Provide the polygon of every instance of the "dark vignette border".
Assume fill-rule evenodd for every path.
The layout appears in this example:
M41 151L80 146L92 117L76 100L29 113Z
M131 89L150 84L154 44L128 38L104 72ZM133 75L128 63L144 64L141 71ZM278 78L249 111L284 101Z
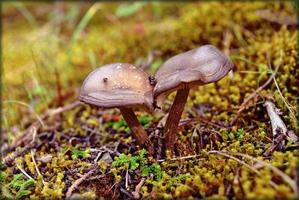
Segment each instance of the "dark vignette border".
M0 1L0 14L1 18L0 23L0 163L2 163L2 144L4 143L3 138L3 125L2 127L3 119L3 95L2 91L3 87L3 72L4 74L3 65L3 40L2 42L3 36L3 23L2 19L3 11L3 4L6 2L13 2L17 1L28 2L32 2L32 0L4 0ZM175 2L182 2L180 3L194 2L198 0L130 0L127 2L144 1L154 1ZM111 0L78 0L61 0L61 2L84 2L88 3L99 2L112 2ZM299 0L284 0L287 1L291 1L293 4L297 14L297 18L299 22ZM297 185L299 185L299 160L298 158L297 162L295 178ZM267 0L235 0L235 2L240 2L238 1L247 2L263 1L270 2ZM54 0L40 0L36 2L44 2L53 3L56 1ZM215 1L222 1L220 0L201 0L206 2ZM299 51L299 37L298 35L297 42L297 48ZM126 0L113 0L113 2L124 2ZM297 63L297 67L299 67L299 54L298 52ZM297 109L299 109L299 97L298 100ZM297 24L297 30L299 30L299 24ZM234 1L232 0L221 0L224 1ZM297 188L298 194L299 195L299 188ZM299 199L299 196L296 198ZM299 117L297 114L297 118ZM272 1L274 0L269 0Z
M3 143L3 139L2 135L3 131L2 131L3 129L2 125L3 119L3 111L2 96L3 78L3 68L2 55L3 51L2 44L2 25L2 10L3 8L2 3L4 2L0 2L0 14L1 18L0 23L0 150L1 148ZM2 161L2 153L1 151L0 155L1 163Z

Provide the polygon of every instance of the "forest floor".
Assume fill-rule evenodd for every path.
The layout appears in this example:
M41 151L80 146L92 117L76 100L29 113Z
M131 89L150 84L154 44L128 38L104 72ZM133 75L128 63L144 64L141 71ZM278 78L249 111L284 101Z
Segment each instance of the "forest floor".
M135 2L130 4L121 3L40 3L4 2L2 10L2 58L3 64L2 85L2 136L0 173L1 199L82 198L130 199L175 198L237 198L290 199L298 198L298 115L299 73L298 62L297 6L289 2L220 3L216 2L190 3ZM118 109L103 109L89 106L77 101L79 88L87 74L97 67L108 63L127 62L143 68L152 76L166 59L177 54L206 44L213 44L230 57L234 64L233 73L218 82L198 87L191 90L179 127L177 156L163 158L163 125L175 94L171 94L164 103L161 110L157 110L153 115L137 110L138 119L147 132L156 149L154 157L148 157L146 151L138 146ZM283 120L277 124L277 136L273 139L273 120L269 117Z

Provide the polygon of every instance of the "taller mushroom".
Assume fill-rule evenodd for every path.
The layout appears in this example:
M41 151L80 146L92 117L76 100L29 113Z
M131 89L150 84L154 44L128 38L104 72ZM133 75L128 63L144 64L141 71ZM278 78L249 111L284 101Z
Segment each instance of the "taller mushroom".
M90 104L104 108L119 108L124 118L131 130L138 144L147 148L149 155L153 155L154 151L153 145L144 129L140 124L132 108L138 107L148 112L152 112L154 110L153 105L153 98L152 94L153 88L149 81L148 75L143 71L133 65L126 63L114 63L105 65L95 70L88 75L81 88L80 93L79 100L85 103Z
M226 56L215 47L211 45L204 45L204 46L179 54L167 60L160 68L155 75L157 82L154 89L154 96L156 100L163 96L165 96L177 89L177 93L167 119L164 130L165 142L166 149L173 151L173 147L177 140L177 130L179 122L187 100L190 88L196 86L218 81L222 78L232 69L233 65L229 58Z

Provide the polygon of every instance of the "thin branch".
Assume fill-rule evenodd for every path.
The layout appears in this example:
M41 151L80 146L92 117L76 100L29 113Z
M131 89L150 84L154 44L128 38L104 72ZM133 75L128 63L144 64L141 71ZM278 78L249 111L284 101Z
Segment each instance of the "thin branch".
M298 123L298 121L291 107L290 106L290 105L282 94L282 93L274 76L274 82L277 89L280 95L280 96L288 109L291 114L294 120L295 119Z
M277 72L279 68L281 63L280 63L272 73L268 80L256 90L252 93L251 94L248 98L246 98L240 106L239 110L237 111L237 115L235 116L231 122L231 126L232 125L235 123L242 111L246 109L247 105L251 99L255 98L256 97L257 97L259 92L267 87L272 81L274 79Z
M35 160L35 157L33 149L31 149L31 154L32 160L34 164L36 171L39 176L41 176L43 185L45 184L45 182L42 175L41 174Z
M260 172L253 167L249 165L243 161L235 157L230 155L225 152L223 152L214 150L212 151L207 152L210 154L218 154L229 158L234 160L243 165L260 176L261 174ZM277 186L274 182L270 181L270 185L274 187L275 188L277 188Z
M32 123L30 127L26 129L22 135L14 140L14 142L10 145L9 149L10 151L19 146L29 138L31 138L33 133L32 130L32 128L36 129L37 132L39 129L41 124L40 120L44 120L49 117L59 114L68 110L70 110L82 104L80 101L76 101L63 107L61 107L54 109L49 110L44 113L40 118L41 119L37 121L33 123Z
M129 178L128 171L128 166L127 166L125 180L125 186L126 190L129 188L128 183L128 176Z
M200 157L202 155L197 154L196 155L192 155L180 157L176 157L169 159L160 159L156 161L158 162L160 162L169 161L167 160L171 161L184 160L194 158ZM205 160L203 159L198 159L201 160Z
M266 101L264 104L265 108L266 106L268 116L269 116L272 128L273 142L275 142L275 139L281 135L281 134L287 137L288 137L288 133L287 135L288 130L285 124L281 118L280 118L279 114L279 110L275 105L274 103L270 101ZM280 147L282 148L284 144L284 142L282 142ZM287 138L290 139L292 138Z
M31 130L32 134L32 139L31 144L34 144L36 140L37 131L36 127L32 127L32 132Z
M232 32L227 29L224 33L223 45L224 47L223 51L226 56L229 56L230 52L230 48L233 36L232 38ZM233 70L230 70L228 74L229 78L232 80L234 79L234 75Z
M274 151L278 149L281 150L281 149L284 145L286 137L286 135L282 134L281 134L278 136L274 139L273 138L273 142L272 145L262 154L265 156L271 156Z
M134 196L128 191L121 187L120 190L122 192L126 195L131 199L134 199Z
M99 152L94 160L95 163L97 163L98 159L99 159L103 152L104 151L99 151Z
M281 25L285 25L294 26L298 25L297 15L283 15L282 13L273 11L274 10L266 9L256 10L256 15L261 18L273 23L277 23Z
M90 181L103 178L108 174L101 174L103 175L94 176L87 179L86 180L86 181Z
M133 195L135 199L139 199L140 197L140 193L139 193L141 188L144 183L146 179L145 178L141 178L140 182L136 185L135 189L136 190L132 192L132 196Z
M35 181L26 171L19 166L19 164L16 164L17 167L27 178L32 180Z
M275 105L274 103L270 101L266 101L264 104L267 110L267 113L270 119L272 127L273 136L275 139L276 135L279 133L279 129L285 136L287 132L288 131L286 126L282 119L280 118L279 114L279 110Z
M243 74L241 73L247 74L248 72L248 74L252 73L253 74L261 74L261 72L255 71L246 70L242 70L237 72L239 73Z
M22 105L28 108L29 108L30 112L32 112L36 117L43 127L44 125L44 123L41 117L34 111L33 107L26 103L20 101L14 100L5 100L1 102L6 103L10 103Z
M200 122L216 128L227 128L230 126L225 124L222 125L216 122L214 122L210 119L203 117L195 117L193 118L182 120L180 120L179 127L189 124L198 124L198 122Z
M68 189L66 195L66 199L70 199L71 196L74 190L86 179L94 173L96 169L92 169L94 170L91 170L83 175L83 176L76 180Z
M140 63L140 68L144 69L144 70L148 68L152 63L154 59L154 51L152 50L151 49L148 53L146 60L143 60L141 64Z
M288 109L294 119L294 120L298 122L298 121L290 105L282 94L282 93L278 85L276 78L274 76L274 82L276 87L278 91L280 96ZM282 63L283 54L282 50L280 50L279 65ZM268 64L271 70L272 70L270 59L268 54Z
M270 169L278 175L281 176L284 181L292 188L296 195L297 197L297 185L295 181L293 180L286 174L276 167L262 160L260 160L251 156L244 154L241 153L227 152L228 153L236 155L247 158L256 162Z
M61 113L72 109L80 105L83 105L83 103L79 101L75 101L71 103L62 107L60 107L53 109L47 111L49 112L46 112L45 117L45 118L51 116L56 115Z
M40 127L41 123L39 119L38 121L34 122L28 129L26 129L22 136L14 140L14 141L10 147L8 147L10 151L14 150L17 146L19 146L27 140L32 137L32 141L21 149L17 151L12 155L8 155L3 159L6 164L10 165L14 163L15 162L15 158L19 156L26 151L34 146L37 132ZM77 106L82 105L82 103L78 101L76 101L63 107L60 107L52 110L48 110L45 114L40 117L40 119L44 120L49 117L52 116L59 114L65 111L70 110L76 107Z
M15 152L14 151L12 155L6 155L3 159L3 161L6 165L11 166L15 163L15 159L19 156L21 155L28 150L34 147L35 143L36 133L37 129L35 127L31 127L30 129L29 127L29 131L28 135L32 135L33 137L32 141L24 146L23 148L19 149L18 148Z

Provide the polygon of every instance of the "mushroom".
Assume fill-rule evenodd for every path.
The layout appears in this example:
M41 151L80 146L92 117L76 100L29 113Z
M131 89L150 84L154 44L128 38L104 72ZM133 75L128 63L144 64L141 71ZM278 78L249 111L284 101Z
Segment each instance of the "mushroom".
M147 148L149 155L153 155L154 151L153 145L150 140L147 134L139 122L132 108L138 107L148 112L152 112L154 110L153 105L153 86L150 84L148 76L145 72L131 64L125 63L114 63L105 65L91 72L84 81L80 91L79 100L85 103L104 108L119 108L124 118L131 130L138 144Z
M172 106L170 109L168 118L165 125L164 132L166 149L173 151L173 147L177 139L177 128L188 97L189 91L192 87L218 81L222 78L232 69L233 65L229 58L226 56L215 47L211 45L204 45L204 46L179 54L167 60L160 68L157 72L155 77L157 82L154 89L155 102L158 101L158 105L162 97L166 96L177 89L177 93Z

